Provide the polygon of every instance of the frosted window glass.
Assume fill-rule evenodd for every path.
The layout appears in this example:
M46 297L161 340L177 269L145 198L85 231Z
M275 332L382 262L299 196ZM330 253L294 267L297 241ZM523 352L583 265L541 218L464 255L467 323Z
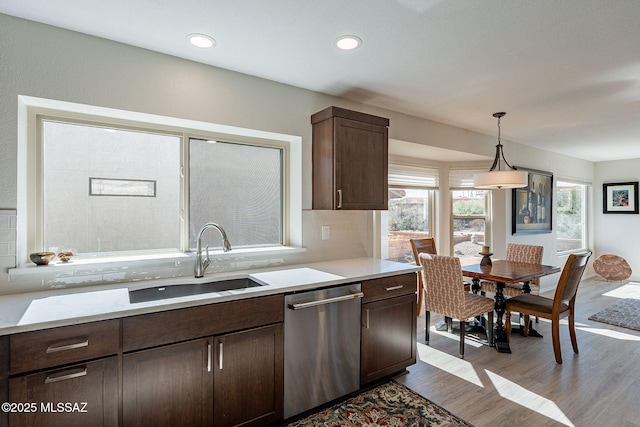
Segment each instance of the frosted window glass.
M180 242L180 138L170 135L119 129L110 129L98 126L42 120L43 140L43 249L55 251L70 251L83 254L95 254L120 251L179 250ZM92 178L99 178L111 183L128 184L131 188L118 194L114 191L99 195L91 189ZM145 185L148 190L144 195L136 186Z
M189 168L190 248L195 248L197 234L204 223L213 222L219 224L225 231L233 248L244 247L279 245L283 244L283 198L282 149L225 142L211 142L191 138L189 151L190 163ZM214 229L207 231L203 236L203 246L207 244L212 248L222 248L220 236Z

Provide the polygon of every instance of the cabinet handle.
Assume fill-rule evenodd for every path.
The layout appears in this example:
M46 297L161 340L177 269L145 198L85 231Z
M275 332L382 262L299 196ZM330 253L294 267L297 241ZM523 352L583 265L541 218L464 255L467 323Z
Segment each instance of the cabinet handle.
M213 344L209 343L207 345L207 372L211 372L212 366L212 345Z
M87 374L87 369L86 367L79 370L76 370L66 374L58 375L46 376L44 383L48 384L57 382L71 379L86 376ZM70 371L65 371L68 372Z
M337 208L342 208L342 190L340 189L337 190L338 196L338 201Z
M307 308L330 304L338 302L346 301L354 299L363 298L365 293L361 292L356 292L356 293L339 296L320 300L315 300L307 302L301 303L292 304L288 304L288 308L294 310L306 309Z
M403 285L396 285L398 286L394 286L385 288L386 291L392 291L401 289L405 286Z
M222 370L223 368L223 344L221 341L219 344L219 369Z
M54 353L64 351L86 347L90 344L89 343L88 339L81 342L73 344L58 346L49 346L46 351L47 354L52 353Z
M366 329L369 329L370 322L369 319L370 319L369 317L370 309L365 309L366 317Z

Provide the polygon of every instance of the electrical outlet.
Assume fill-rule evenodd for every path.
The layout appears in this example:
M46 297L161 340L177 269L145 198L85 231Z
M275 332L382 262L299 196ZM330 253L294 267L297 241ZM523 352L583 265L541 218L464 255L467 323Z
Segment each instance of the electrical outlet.
M331 226L325 225L321 227L322 233L322 240L330 240L330 227Z

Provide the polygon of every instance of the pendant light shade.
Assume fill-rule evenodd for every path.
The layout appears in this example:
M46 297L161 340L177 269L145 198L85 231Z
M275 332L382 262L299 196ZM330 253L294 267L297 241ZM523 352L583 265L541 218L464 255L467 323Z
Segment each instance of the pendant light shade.
M474 175L474 188L481 189L505 189L526 187L528 184L528 173L525 171L520 171L516 168L510 165L505 159L501 142L501 134L500 121L501 117L505 116L506 112L497 112L492 115L498 119L498 143L496 146L496 155L491 169L487 172ZM502 162L506 166L503 171Z

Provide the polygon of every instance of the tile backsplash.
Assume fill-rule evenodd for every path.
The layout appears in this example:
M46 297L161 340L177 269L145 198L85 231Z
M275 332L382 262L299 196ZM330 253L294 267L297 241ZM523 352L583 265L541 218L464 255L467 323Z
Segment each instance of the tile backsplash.
M16 225L17 221L16 210L0 209L0 271L5 272L10 268L14 268L16 265Z

